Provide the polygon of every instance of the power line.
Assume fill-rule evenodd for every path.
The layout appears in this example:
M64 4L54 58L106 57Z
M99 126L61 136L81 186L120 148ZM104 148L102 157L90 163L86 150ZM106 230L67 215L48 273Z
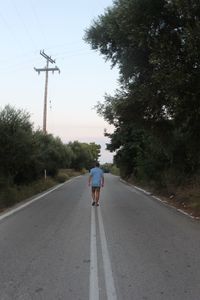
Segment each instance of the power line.
M36 14L36 10L34 6L32 1L29 2L29 3L33 13L33 15L36 21L37 26L39 30L41 36L46 42L47 44L47 39L45 34L44 33L43 27L41 23L37 13Z
M38 71L38 75L39 73L44 71L46 73L45 84L44 101L43 121L43 132L45 133L47 132L46 128L47 118L47 98L48 80L48 72L52 71L50 72L55 73L53 72L58 71L60 74L60 69L56 66L53 68L49 68L49 63L55 64L55 60L54 60L43 51L45 50L41 51L40 50L40 54L46 59L46 67L44 68L34 68L37 73Z
M0 61L2 65L1 66L0 73L7 72L11 72L13 71L13 67L17 70L27 68L29 68L32 61L33 62L35 60L34 56L36 55L31 53L29 58L28 55L29 57L28 52L27 54L23 54L12 58L13 59L1 60ZM69 52L68 51L64 52L55 54L59 60L65 60L65 59L74 57L78 56L87 55L85 56L91 55L89 56L93 55L93 52L92 51L72 52L73 51ZM43 71L45 71L45 68L43 68Z
M30 34L29 30L24 21L14 0L10 0L10 2L11 2L14 9L15 10L18 17L21 23L24 28L24 30L26 33L26 34L34 47L35 49L36 47L36 46L35 42Z
M16 44L20 49L19 44L21 47L22 50L23 48L23 47L22 43L20 39L17 39L17 38L12 28L13 27L11 27L9 22L7 22L6 18L3 16L1 12L0 11L0 16L4 25L7 29L12 37L12 41L14 37Z

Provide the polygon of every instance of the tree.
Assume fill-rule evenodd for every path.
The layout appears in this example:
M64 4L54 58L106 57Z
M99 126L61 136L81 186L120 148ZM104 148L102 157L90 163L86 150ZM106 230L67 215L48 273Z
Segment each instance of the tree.
M95 160L96 161L97 161L100 155L100 150L101 146L94 143L86 144L88 143L81 143L77 141L73 141L75 142L71 142L68 144L71 149L72 153L73 153L71 166L77 170L80 170L84 168L86 169L90 169L93 165Z
M48 175L51 176L55 176L60 168L70 167L69 166L71 162L72 158L72 156L71 149L64 144L62 142L59 137L55 137L51 134L47 134L41 131L36 131L34 135L34 142L36 151L35 152L35 164L37 171L40 175L44 174L44 170L46 170Z
M19 174L23 173L27 173L29 167L31 163L33 156L32 125L30 121L30 115L26 112L7 105L5 108L0 111L0 174L10 182L14 182L18 180Z
M151 173L158 170L158 159L162 162L163 171L172 167L185 174L194 174L200 167L200 104L199 100L200 84L200 29L200 6L197 0L186 1L174 0L116 0L111 7L95 20L90 28L86 30L85 41L89 43L93 49L98 50L106 59L111 61L112 66L118 65L120 73L120 88L113 97L106 95L104 104L97 104L97 111L111 124L115 125L115 130L111 136L111 142L108 148L118 150L116 159L123 169L127 163L127 155L129 155L130 169L125 168L126 175L130 175L132 167L132 173L136 173L139 161L141 165L141 156L146 160L147 154L152 157L151 162ZM145 138L155 144L148 153L149 148L145 143L139 143L142 148L143 156L138 155L138 143L135 139L135 133L141 132L140 142ZM126 129L130 139L123 138L127 136ZM160 147L159 152L156 145Z

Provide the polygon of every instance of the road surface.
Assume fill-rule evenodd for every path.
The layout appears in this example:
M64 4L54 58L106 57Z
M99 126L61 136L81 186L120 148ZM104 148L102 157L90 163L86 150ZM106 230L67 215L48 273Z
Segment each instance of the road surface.
M149 196L121 182L118 177L105 174L105 187L102 189L100 207L92 207L90 192L87 183L87 175L75 178L53 190L41 195L30 202L25 202L23 207L10 210L7 214L0 215L0 300L7 300L87 300L116 300L187 300L200 300L200 223L163 204Z

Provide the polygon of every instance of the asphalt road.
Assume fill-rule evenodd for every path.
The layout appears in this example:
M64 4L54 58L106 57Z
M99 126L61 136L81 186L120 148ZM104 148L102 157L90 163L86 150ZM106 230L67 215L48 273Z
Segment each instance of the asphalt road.
M90 191L87 185L87 176L78 177L52 191L33 199L31 203L26 202L23 207L0 216L0 300L74 300L78 299L99 300L163 300L196 300L200 299L200 223L163 204L139 191L119 181L119 178L111 175L105 175L105 187L102 189L100 207L92 207Z

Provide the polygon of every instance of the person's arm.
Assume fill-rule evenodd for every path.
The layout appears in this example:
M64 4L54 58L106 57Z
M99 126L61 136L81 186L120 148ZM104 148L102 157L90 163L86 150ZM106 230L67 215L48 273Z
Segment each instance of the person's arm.
M88 182L88 186L91 186L92 175L92 171L91 169L89 176Z
M104 174L102 172L102 175L101 186L104 187Z
M90 173L88 181L88 186L91 186L91 181L92 177Z

